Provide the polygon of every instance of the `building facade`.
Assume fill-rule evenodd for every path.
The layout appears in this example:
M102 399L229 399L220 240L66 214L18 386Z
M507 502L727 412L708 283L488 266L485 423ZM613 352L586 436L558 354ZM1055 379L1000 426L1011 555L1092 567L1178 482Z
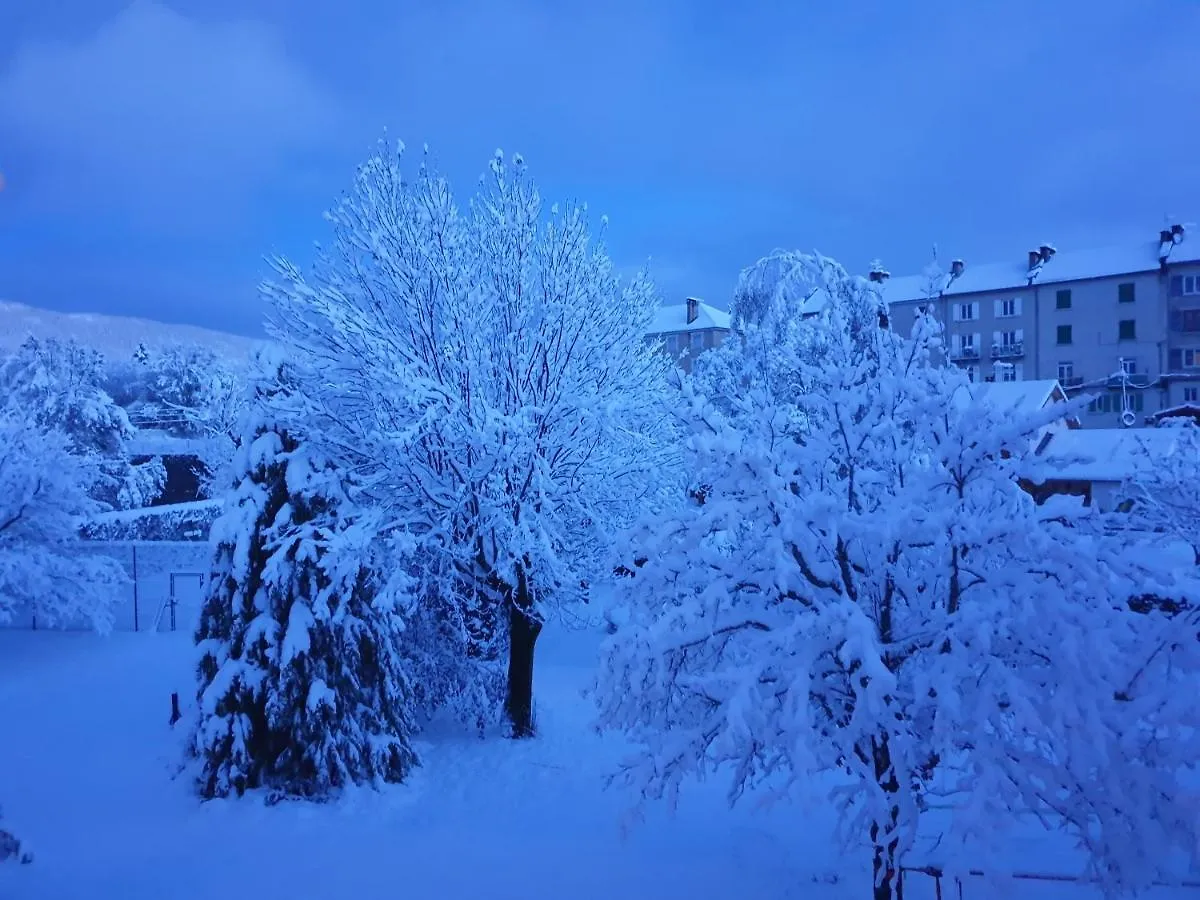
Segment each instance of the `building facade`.
M1071 395L1086 394L1091 400L1081 423L1088 428L1142 425L1157 412L1196 401L1200 395L1200 234L1189 241L1182 225L1160 231L1157 241L1106 250L1059 251L1052 245L1043 243L1016 262L970 267L962 260L953 260L948 270L932 268L922 275L893 279L876 270L870 277L880 283L895 328L910 329L920 309L929 307L944 327L948 358L979 381L1057 380Z
M658 312L646 339L653 341L662 341L666 352L686 371L691 371L693 360L702 352L720 345L730 330L730 318L728 313L718 309L696 298L688 298L683 304L664 304Z

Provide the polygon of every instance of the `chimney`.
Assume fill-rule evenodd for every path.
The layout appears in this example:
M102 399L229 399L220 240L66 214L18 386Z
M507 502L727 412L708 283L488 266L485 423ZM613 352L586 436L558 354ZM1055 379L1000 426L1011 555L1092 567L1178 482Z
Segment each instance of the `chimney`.
M1051 244L1043 242L1039 247L1039 256L1044 263L1054 256L1056 252L1056 248Z
M1028 269L1031 271L1041 264L1043 260L1040 251L1036 250L1030 250L1028 253Z
M1162 229L1160 232L1160 244L1169 244L1173 243L1173 229Z
M696 321L698 314L699 301L695 298L688 297L686 301L687 309L687 316L686 320L689 325Z
M950 272L951 278L957 278L961 276L965 269L965 261L961 259L954 259L951 263Z
M1171 230L1172 237L1175 243L1180 243L1183 239L1185 231L1185 227L1181 224L1176 223L1172 225Z

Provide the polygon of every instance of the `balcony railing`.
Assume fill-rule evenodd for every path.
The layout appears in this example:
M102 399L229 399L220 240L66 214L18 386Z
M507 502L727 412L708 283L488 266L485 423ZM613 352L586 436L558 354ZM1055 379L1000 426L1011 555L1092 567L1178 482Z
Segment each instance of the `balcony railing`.
M951 360L976 360L980 357L978 348L971 346L960 346L962 347L953 348L950 353Z
M1023 340L1011 343L1001 343L993 344L991 350L991 359L999 359L1020 357L1024 355Z
M1069 376L1071 377L1061 378L1059 380L1060 385L1065 389L1075 388L1081 386L1084 382L1083 376Z

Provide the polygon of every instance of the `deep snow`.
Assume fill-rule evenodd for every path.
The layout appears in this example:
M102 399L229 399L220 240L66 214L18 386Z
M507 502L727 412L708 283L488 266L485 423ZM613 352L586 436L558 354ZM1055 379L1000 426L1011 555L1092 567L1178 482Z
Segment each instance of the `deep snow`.
M794 806L760 807L751 796L730 811L717 781L687 793L676 817L659 808L623 837L620 823L632 800L619 786L606 790L601 782L621 756L619 741L595 735L581 690L591 681L599 635L550 627L539 646L538 709L541 737L530 742L484 741L452 729L431 730L418 745L425 763L407 785L354 793L334 805L287 803L268 808L257 798L200 804L185 779L173 779L180 736L168 726L170 691L190 696L192 652L189 635L0 631L0 797L6 820L35 854L33 865L0 865L0 899L9 900L214 898L245 895L294 898L375 897L583 900L587 898L860 898L869 896L868 858L864 850L845 859L832 840L829 821ZM1013 884L1008 895L1033 898L1097 896L1091 889L1024 883ZM917 875L908 886L910 900L933 896L931 882ZM993 895L982 882L971 881L963 893L967 900ZM1154 899L1196 897L1196 892L1160 891Z

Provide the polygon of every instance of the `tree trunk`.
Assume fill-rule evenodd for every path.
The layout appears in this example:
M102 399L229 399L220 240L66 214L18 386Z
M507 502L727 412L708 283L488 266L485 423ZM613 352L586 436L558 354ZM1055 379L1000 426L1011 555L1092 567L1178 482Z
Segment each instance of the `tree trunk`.
M509 603L510 637L506 706L506 712L510 721L514 739L534 736L533 705L533 681L535 644L543 625L535 618L525 576L522 572L518 577L518 585Z
M874 885L873 900L903 900L903 884L899 862L897 858L898 840L896 833L899 817L899 806L894 801L889 808L889 827L886 831L877 823L871 825L870 834L873 846L873 867ZM900 786L891 760L888 739L885 735L873 740L872 749L876 779L879 786L890 799L897 796Z

